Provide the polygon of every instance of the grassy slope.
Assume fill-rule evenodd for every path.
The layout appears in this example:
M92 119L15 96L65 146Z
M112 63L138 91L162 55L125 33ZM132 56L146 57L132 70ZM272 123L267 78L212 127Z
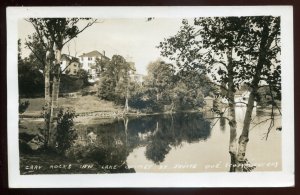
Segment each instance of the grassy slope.
M119 110L120 112L121 108L121 107L114 105L114 103L109 101L101 100L98 97L89 95L87 96L82 96L75 98L59 98L59 106L63 107L67 107L74 108L77 114L78 113L92 112L99 111L106 111L115 112ZM43 105L44 105L44 99L42 98L32 98L30 99L22 99L23 102L23 100L27 100L31 103L30 104L28 108L24 114L37 114L41 113Z

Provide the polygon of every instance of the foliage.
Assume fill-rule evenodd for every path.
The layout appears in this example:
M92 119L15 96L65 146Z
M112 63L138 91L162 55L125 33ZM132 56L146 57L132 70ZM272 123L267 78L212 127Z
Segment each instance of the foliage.
M143 109L148 106L150 108L154 111L171 111L175 110L179 111L196 109L203 106L204 96L214 92L214 88L209 85L205 83L208 79L200 73L191 70L187 72L179 71L177 73L175 68L172 64L168 64L160 60L156 60L148 65L148 74L145 79L144 85L137 91L132 94L130 104L131 106L139 109Z
M82 79L83 83L83 87L89 86L91 84L88 82L88 78L89 76L87 71L83 69L81 69L77 72L77 76L81 79Z
M120 104L123 104L125 100L127 93L129 85L129 72L132 68L128 62L126 62L125 58L119 55L114 55L109 63L106 62L101 69L102 72L100 81L98 94L101 99L113 101Z
M114 101L115 99L115 83L113 79L111 79L108 75L106 76L102 76L100 80L98 95L101 99L107 100L110 101Z
M170 97L171 101L173 104L175 109L178 110L190 110L202 107L204 102L204 97L202 93L201 89L193 88L189 88L186 83L182 82L178 82L176 86L170 91Z
M67 43L74 38L88 27L97 21L89 18L31 18L27 20L34 25L34 27L37 33L42 44L44 45L50 41L53 41L58 49L61 50L66 43ZM79 29L78 25L79 21L83 21L81 20L87 20L88 22L84 28L80 29Z
M278 101L282 98L278 97L281 95L277 93L279 92L273 90L271 91L269 86L262 86L258 89L257 94L257 104L262 107L266 107L271 105L274 106L280 106L280 101Z
M219 95L228 99L230 132L230 141L229 152L231 156L232 164L244 165L247 161L245 157L246 153L246 147L249 140L249 132L252 119L252 113L254 106L254 102L259 100L259 95L258 90L261 85L269 85L270 92L275 91L276 97L272 95L272 102L274 103L276 98L281 100L281 88L280 41L280 17L266 16L253 16L249 17L215 17L195 18L191 26L188 20L182 20L182 26L177 34L160 43L159 47L162 55L168 57L172 60L176 60L176 64L180 70L184 71L195 70L209 75L212 84L219 87ZM244 84L249 88L249 96L241 134L238 141L238 148L236 143L237 139L235 108L235 94ZM272 104L272 111L270 115L271 122L265 137L267 138L270 131L274 125L274 117L273 106L277 104Z
M33 34L28 36L28 40L26 40L25 45L25 46L31 50L31 53L29 54L29 58L32 63L32 67L33 66L38 69L44 71L45 67L47 50L46 46L41 42L38 34L37 33L33 33ZM47 57L50 58L54 59L54 55L50 56Z
M41 73L37 70L33 68L32 67L31 63L30 63L26 61L22 63L19 63L18 74L19 88L19 92L20 96L25 97L33 97L42 96L43 92L44 92L43 87L44 89L43 77Z
M20 96L31 97L41 96L41 94L43 94L44 87L43 76L36 66L32 66L35 62L30 58L28 58L22 59L21 54L22 56L21 46L21 42L22 41L18 40L18 74L19 92Z
M58 152L62 153L66 151L67 149L71 147L77 138L76 128L75 130L74 125L75 112L76 111L68 109L64 110L65 109L61 108L60 109L57 116L57 148Z
M154 91L143 86L140 86L139 89L135 88L135 89L131 91L131 96L129 100L129 104L131 108L137 109L143 112L157 112L162 110L161 106L159 104L156 100L156 96L155 93L152 92Z
M97 21L96 19L84 18L30 18L26 20L31 23L35 29L35 34L28 37L31 40L26 44L33 53L37 59L39 59L42 64L44 68L45 86L45 100L47 101L46 105L52 105L46 109L50 110L49 121L49 128L45 128L49 131L50 136L48 140L48 145L54 149L55 147L55 143L60 142L59 145L61 152L69 145L68 143L64 144L59 140L61 135L54 133L55 122L54 118L61 113L57 113L58 103L57 105L58 100L60 84L61 68L61 52L64 46L65 45L79 34L92 25ZM34 52L35 50L31 46L33 45L37 46L41 45L44 53L45 51L45 58L41 57ZM80 30L78 23L83 20L88 20L87 24L82 28ZM39 44L34 44L35 36L36 34L37 43ZM52 94L50 97L50 87L52 90ZM49 81L51 77L52 81ZM72 115L68 116L72 118Z
M106 70L109 65L110 61L108 58L102 57L104 58L96 58L96 65L97 71L101 74L106 71Z
M195 18L191 26L188 20L183 20L181 29L176 35L166 39L159 46L162 55L176 61L178 68L184 71L195 70L209 74L215 85L228 88L228 82L230 79L234 82L231 90L235 91L239 89L242 84L247 84L250 88L257 84L252 82L257 71L256 67L260 56L261 45L262 37L269 36L268 44L273 46L267 51L264 61L264 66L260 74L260 81L268 82L276 91L280 92L280 77L281 69L279 56L280 50L280 39L279 35L280 29L280 18L267 16L265 17L217 17ZM269 30L268 35L264 35L263 28L268 25ZM228 67L230 59L231 63L232 68ZM232 60L227 57L232 55Z
M147 69L148 71L148 75L146 78L145 85L155 91L157 96L157 100L158 100L164 96L164 92L171 88L174 83L174 79L175 69L173 65L172 64L168 64L163 61L159 60L156 60L148 65Z
M63 75L61 76L60 87L60 92L63 93L69 93L78 91L83 88L85 87L84 84L84 80L80 78L72 76L73 75Z

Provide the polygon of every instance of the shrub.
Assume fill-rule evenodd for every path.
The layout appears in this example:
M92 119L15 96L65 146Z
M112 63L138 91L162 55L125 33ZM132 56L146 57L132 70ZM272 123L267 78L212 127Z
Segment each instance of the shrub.
M76 92L84 87L84 81L76 76L66 75L62 75L61 77L60 88L60 92L63 93L69 93Z
M29 62L25 62L23 63L19 63L18 68L18 77L19 89L19 93L20 97L24 97L28 98L33 97L41 97L43 96L44 88L44 78L42 73L37 69Z
M70 109L69 108L64 111L64 109L62 108L60 108L58 113L57 120L57 149L59 153L64 153L67 149L71 147L77 138L78 136L75 128L74 127L74 121L73 121L76 116L75 115L75 111Z

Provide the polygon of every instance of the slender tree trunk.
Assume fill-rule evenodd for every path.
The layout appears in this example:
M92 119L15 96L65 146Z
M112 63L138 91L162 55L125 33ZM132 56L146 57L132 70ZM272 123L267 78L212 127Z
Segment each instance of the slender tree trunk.
M129 108L128 103L128 97L126 97L125 102L125 113L128 113Z
M125 132L125 143L127 147L128 137L128 124L129 120L126 116L123 120L124 124Z
M49 46L48 51L49 53L47 57L46 55L46 62L44 70L45 84L45 102L46 110L50 108L51 99L50 92L50 72L52 63L54 59L53 60L54 54L53 47L54 43L52 41Z
M253 110L254 106L254 98L255 100L254 94L256 90L253 90L250 94L247 106L247 108L243 124L243 129L241 134L239 138L239 145L238 149L237 160L242 163L243 162L245 161L245 157L247 144L249 140L249 131L252 115Z
M227 66L228 72L228 90L227 94L229 109L229 117L230 133L229 148L229 152L231 159L230 172L234 172L236 171L237 161L236 157L237 151L237 133L236 116L235 109L234 94L235 86L234 88L233 72L232 55L232 51L230 48L227 53L228 63L228 68Z
M45 93L44 113L45 125L44 130L45 128L45 134L44 132L45 138L45 145L48 145L49 143L50 131L50 121L51 103L51 97L50 93L51 93L50 73L52 65L54 58L54 49L53 51L54 42L50 42L48 50L46 53L46 57L44 71L45 89L44 93Z
M60 70L61 54L61 50L57 50L56 53L56 59L55 72L53 78L52 94L51 107L50 114L50 118L49 133L50 131L49 140L49 145L51 148L55 148L56 146L56 135L57 137L56 130L56 125L55 119L57 118L58 108L58 98L59 94L60 78Z
M50 105L51 101L50 92L50 66L51 60L47 60L46 64L45 65L44 73L45 85L45 92L44 90L45 96L44 113L45 125L44 130L45 128L45 144L49 143L48 142L49 136L49 123Z
M229 148L229 152L231 159L230 173L231 172L235 172L237 164L237 158L236 160L237 150L237 131L236 118L235 107L235 103L230 100L229 105L229 117L230 133ZM234 95L230 95L233 96L233 101L234 101ZM232 94L234 93L232 92L231 92Z
M129 88L128 90L129 87L127 83L126 94L125 101L125 105L124 110L125 108L125 113L128 113L129 109L128 101L129 93Z
M46 62L44 73L45 85L45 108L47 109L49 106L51 98L50 97L50 62L52 60L47 61L49 62Z
M261 74L265 61L266 56L271 44L273 41L273 37L269 37L269 21L267 20L264 25L263 27L259 52L259 56L257 64L255 71L255 75L253 79L251 84L252 90L251 90L247 106L247 108L243 124L243 129L239 139L239 145L237 157L238 161L242 163L246 161L245 157L246 151L246 147L249 140L249 134L250 124L252 116L252 112L254 107L255 96L257 93L258 88L260 80Z
M125 105L124 110L125 108L125 113L127 114L129 110L128 100L129 96L129 74L128 70L125 71L127 71L126 75L127 73L127 77L126 82L127 80L126 92L125 101Z

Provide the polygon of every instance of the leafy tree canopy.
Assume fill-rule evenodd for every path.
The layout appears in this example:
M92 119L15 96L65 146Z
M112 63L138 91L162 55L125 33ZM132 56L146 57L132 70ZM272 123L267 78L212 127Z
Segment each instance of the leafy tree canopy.
M176 61L176 66L183 71L194 70L209 74L211 80L216 84L224 88L228 88L228 79L233 80L234 85L231 90L235 91L239 88L241 84L246 84L251 87L255 85L266 83L273 86L273 90L280 91L281 74L280 57L280 17L264 16L262 17L216 17L196 18L192 21L185 19L182 22L182 26L175 36L170 37L161 42L158 47L161 49L161 55ZM257 63L263 64L259 74L258 74ZM259 77L258 82L253 83L255 75ZM234 67L228 67L230 65ZM257 61L262 60L262 62Z

